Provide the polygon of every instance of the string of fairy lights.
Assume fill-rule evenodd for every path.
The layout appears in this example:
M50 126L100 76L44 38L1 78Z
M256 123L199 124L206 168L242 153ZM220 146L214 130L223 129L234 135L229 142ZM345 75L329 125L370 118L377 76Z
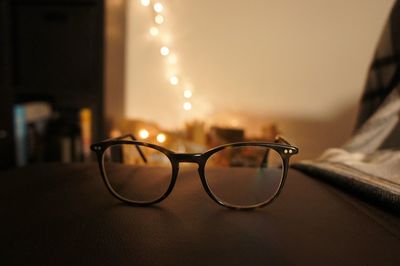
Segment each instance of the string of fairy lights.
M175 69L178 62L176 52L172 48L168 46L166 42L161 38L163 34L167 34L162 26L166 22L165 13L165 8L163 4L158 1L146 0L140 0L140 4L144 7L151 8L153 16L153 23L149 29L149 33L151 37L155 39L158 38L161 42L160 51L160 55L166 58L166 61L172 70L174 65ZM170 85L180 90L183 98L183 103L182 108L186 111L192 110L192 101L191 101L193 94L192 89L187 86L182 86L183 82L181 75L180 76L177 70L169 71L167 82L168 81Z

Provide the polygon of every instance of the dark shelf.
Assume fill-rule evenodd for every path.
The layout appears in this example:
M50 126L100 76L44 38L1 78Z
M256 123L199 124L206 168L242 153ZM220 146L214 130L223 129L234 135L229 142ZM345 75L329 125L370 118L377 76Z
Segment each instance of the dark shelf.
M48 102L54 110L60 113L70 110L78 111L83 108L90 108L92 115L92 125L91 132L93 140L102 138L104 134L103 125L104 111L103 100L104 90L103 86L104 22L104 0L82 1L9 1L0 1L0 12L1 16L0 25L1 43L0 50L0 72L2 95L0 101L1 115L0 130L7 131L7 138L0 139L0 160L2 164L0 168L4 168L14 164L14 160L10 159L5 162L4 158L14 158L9 154L15 150L13 135L13 109L15 104L23 102L38 101Z

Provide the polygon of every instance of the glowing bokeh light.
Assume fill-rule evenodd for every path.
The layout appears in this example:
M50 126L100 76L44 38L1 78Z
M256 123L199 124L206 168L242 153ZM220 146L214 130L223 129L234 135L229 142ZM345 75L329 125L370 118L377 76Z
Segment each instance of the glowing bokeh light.
M158 13L161 13L162 12L164 8L162 4L158 2L154 4L153 7L154 11Z
M187 111L191 110L192 108L192 104L189 102L185 102L183 105L183 109Z
M155 19L155 23L159 24L159 25L163 23L164 21L164 17L162 15L158 14L157 16L156 14L154 21Z
M170 51L168 47L164 46L162 47L161 47L160 51L161 55L166 56L170 53Z
M177 76L173 76L171 77L170 78L170 84L176 86L174 85L178 85L179 81L179 80Z
M152 36L157 36L159 33L159 29L156 27L151 27L149 31Z
M139 132L139 137L142 139L146 139L148 138L150 134L149 134L148 130L144 129L141 129Z
M154 37L159 36L161 43L167 44L171 42L165 40L165 36L169 36L163 31L161 35L160 28L156 26L164 23L166 18L161 14L164 10L164 6L161 2L149 0L140 0L141 5L148 7L151 3L155 13L154 22L158 24L149 28L149 34ZM174 86L180 85L180 80L175 74L177 70L175 68L178 60L176 54L171 52L167 46L162 46L160 49L160 55L167 57L167 63L170 64L173 69L169 69L169 74L168 72L167 77L169 76L169 83ZM186 86L185 90L183 91L183 95L186 100L183 105L183 109L187 111L192 110L192 103L188 100L192 98L193 94L190 87ZM146 129L141 129L139 132L139 136L141 139L145 139L149 138L150 134ZM166 142L166 134L160 133L156 136L156 140L160 143Z
M188 89L185 89L183 93L184 97L188 99L192 97L192 91Z
M150 4L150 0L142 0L140 1L143 6L149 6Z
M156 138L159 143L164 143L166 140L166 135L162 133L161 133L157 135Z

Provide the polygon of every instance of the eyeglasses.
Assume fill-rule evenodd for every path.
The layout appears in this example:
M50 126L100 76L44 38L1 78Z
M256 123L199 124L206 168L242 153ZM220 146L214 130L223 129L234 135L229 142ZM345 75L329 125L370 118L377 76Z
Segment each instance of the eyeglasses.
M276 138L274 143L266 142L241 142L222 145L202 153L176 153L163 147L149 143L137 141L133 135L126 135L116 138L108 139L91 145L91 150L96 153L101 174L106 185L111 194L120 200L131 205L142 206L154 204L163 201L171 192L177 179L180 162L197 164L201 182L206 192L215 202L226 207L241 209L250 209L264 206L271 202L278 196L282 189L287 175L289 164L289 158L293 155L298 153L298 148L291 145L280 136Z

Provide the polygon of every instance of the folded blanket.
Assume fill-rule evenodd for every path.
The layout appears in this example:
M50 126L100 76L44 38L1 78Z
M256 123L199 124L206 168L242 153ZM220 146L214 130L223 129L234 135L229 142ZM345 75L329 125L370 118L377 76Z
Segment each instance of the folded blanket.
M315 162L330 165L330 167L334 167L336 171L352 174L362 177L371 177L371 179L381 179L393 185L393 188L400 187L400 151L386 150L378 151L370 154L358 153L350 153L343 149L329 149Z
M356 189L356 191L385 203L389 203L397 209L400 209L400 150L398 146L394 146L389 149L380 149L384 144L386 139L400 123L400 88L394 89L377 111L342 148L332 148L327 150L318 158L314 160L308 160L295 164L294 167L314 176L320 177L349 188ZM395 137L399 139L398 144L400 141L400 136Z
M385 150L369 154L357 153L351 153L342 149L328 149L321 157L316 160L306 160L292 166L313 176L327 180L346 188L352 189L353 191L385 204L400 210L400 151Z

